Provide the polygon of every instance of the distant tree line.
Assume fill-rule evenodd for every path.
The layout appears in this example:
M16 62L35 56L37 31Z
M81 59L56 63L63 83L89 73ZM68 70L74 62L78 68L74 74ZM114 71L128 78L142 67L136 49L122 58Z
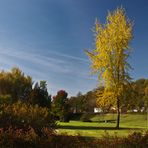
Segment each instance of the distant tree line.
M70 97L69 102L70 107L72 112L74 113L78 113L93 112L95 107L101 108L103 112L108 112L112 111L113 108L115 108L113 100L111 97L111 95L107 94L108 95L104 96L103 97L106 97L106 101L102 96L102 94L104 91L104 87L102 86L99 87L90 91L85 94L82 94L80 91L77 95L77 96ZM124 93L124 98L122 101L121 109L123 112L126 111L131 111L135 109L140 112L143 111L147 111L148 105L148 79L146 79L142 78L144 79L139 79L135 81L131 82L131 84L126 86L126 90Z
M64 90L62 90L58 91L56 95L52 97L49 93L48 95L47 85L46 81L42 81L34 83L33 82L31 77L26 75L18 68L14 67L9 71L1 71L0 74L0 104L7 103L11 104L16 102L19 101L33 105L37 105L41 107L45 107L49 109L53 114L55 117L61 121L67 121L70 119L70 115L74 113L87 113L94 112L94 108L97 107L101 108L104 112L110 112L114 106L114 103L110 100L113 100L109 94L103 97L107 97L108 101L104 101L104 98L102 100L102 95L104 88L105 87L101 86L97 88L87 92L88 93L83 94L80 92L75 96L68 98L68 93ZM148 107L148 79L140 79L135 81L134 81L129 85L126 88L126 90L124 94L124 98L122 101L121 109L124 111L136 109L139 111L144 110L142 111L146 111Z
M96 99L97 101L96 90L98 89L93 89L95 90L90 91L85 94L83 94L80 92L78 92L77 96L74 96L70 97L69 102L70 107L72 112L75 113L80 113L89 112L93 112L94 108L95 106L96 108Z
M131 107L132 109L135 108L139 110L141 110L143 106L145 109L145 111L148 107L148 79L140 79L136 80L134 83L133 81L131 85L132 87L132 95L134 96L130 97L134 99L130 99L130 101L128 105L129 109ZM131 93L130 91L129 93Z

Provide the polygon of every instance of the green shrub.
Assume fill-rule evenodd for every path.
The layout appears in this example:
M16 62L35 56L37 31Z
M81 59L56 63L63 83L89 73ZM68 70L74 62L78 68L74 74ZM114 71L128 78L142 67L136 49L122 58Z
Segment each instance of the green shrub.
M89 113L85 113L81 116L80 120L84 122L93 122L90 120L91 114Z
M8 104L12 103L12 99L11 95L0 95L0 104L5 104L3 103Z
M70 120L80 121L81 117L82 117L83 113L70 113Z

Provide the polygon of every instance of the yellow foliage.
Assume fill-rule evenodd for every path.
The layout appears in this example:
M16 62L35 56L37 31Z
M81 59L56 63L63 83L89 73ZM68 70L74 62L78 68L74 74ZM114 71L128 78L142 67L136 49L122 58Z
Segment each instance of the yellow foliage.
M91 51L86 52L90 59L92 63L91 67L94 73L99 73L99 79L104 83L105 89L112 89L112 92L105 91L102 97L96 102L100 102L97 104L103 105L108 104L112 104L116 102L123 94L124 90L124 86L128 83L130 77L129 76L128 71L130 67L129 62L128 64L127 59L130 53L129 43L131 40L133 36L132 35L132 29L133 25L127 18L125 14L125 12L123 8L119 8L113 12L109 12L108 15L106 19L106 24L102 25L97 21L95 27L95 49L90 52Z
M104 108L107 109L108 108L109 109L111 107L116 105L116 101L115 97L116 99L116 94L112 91L108 90L104 90L104 91L97 93L97 96L98 98L96 103L98 107Z

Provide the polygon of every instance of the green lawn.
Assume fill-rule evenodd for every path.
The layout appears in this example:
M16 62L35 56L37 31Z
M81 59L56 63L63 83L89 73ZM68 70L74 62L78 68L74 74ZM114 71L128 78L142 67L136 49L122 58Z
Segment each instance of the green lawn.
M72 121L68 122L70 123L58 122L58 127L57 131L59 134L66 133L70 135L75 135L79 134L83 136L90 137L97 137L99 138L107 132L111 135L117 134L115 135L119 136L126 136L131 133L135 131L144 131L148 130L148 128L147 115L141 114L122 114L121 116L120 129L118 130L114 129L116 123L102 123L97 121L110 120L116 119L116 115L110 114L108 114L103 116L97 115L91 118L91 120L94 122L90 122Z

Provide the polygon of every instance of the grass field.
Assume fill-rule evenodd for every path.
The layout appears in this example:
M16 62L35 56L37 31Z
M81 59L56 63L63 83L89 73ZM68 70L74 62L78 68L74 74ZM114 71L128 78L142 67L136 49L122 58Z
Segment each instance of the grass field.
M60 134L66 133L69 135L75 135L79 134L83 136L90 137L94 137L98 138L102 137L105 133L106 132L110 134L110 135L125 136L135 131L144 131L148 130L147 114L122 114L121 116L120 129L118 130L114 128L116 125L116 123L112 123L108 122L107 123L103 122L99 122L99 121L110 120L114 120L116 119L116 115L110 114L106 114L108 115L102 115L104 116L97 115L91 118L92 122L73 121L68 122L70 123L58 122L58 127L57 132Z

